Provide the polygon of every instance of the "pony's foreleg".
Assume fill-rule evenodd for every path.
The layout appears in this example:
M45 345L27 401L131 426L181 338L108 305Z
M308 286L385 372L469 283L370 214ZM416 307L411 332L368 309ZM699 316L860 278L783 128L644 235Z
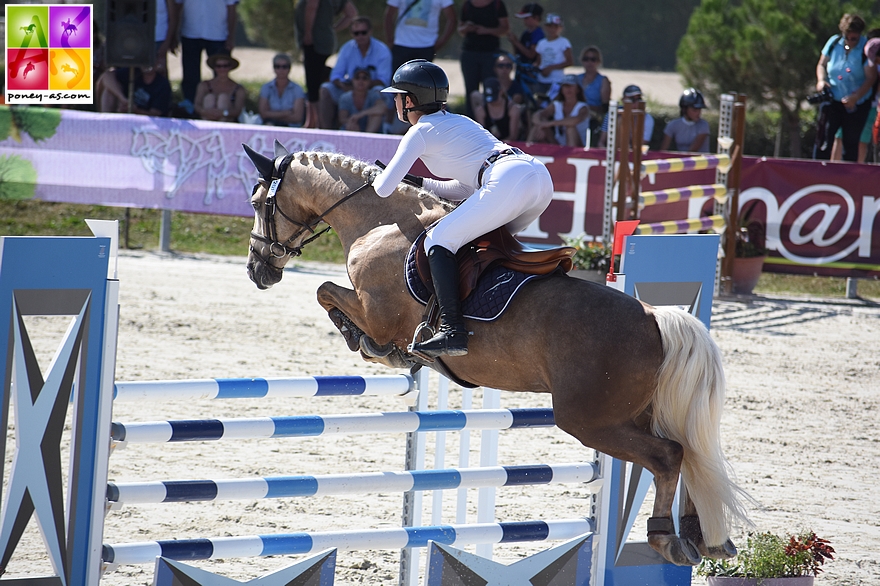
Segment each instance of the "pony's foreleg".
M389 355L395 347L390 341L384 345L377 344L370 336L366 334L368 322L365 309L356 291L342 287L327 281L318 288L317 295L319 303L327 310L330 318L343 335L350 350L355 351L359 350L371 358L383 358Z

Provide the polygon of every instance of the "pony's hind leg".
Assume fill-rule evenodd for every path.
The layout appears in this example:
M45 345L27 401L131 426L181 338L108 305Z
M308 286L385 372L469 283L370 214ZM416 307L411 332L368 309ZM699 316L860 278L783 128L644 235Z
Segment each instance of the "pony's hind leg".
M583 416L583 407L566 409L554 401L554 412L557 426L581 441L585 445L619 459L635 463L653 472L655 485L655 499L651 518L648 522L648 544L669 561L677 565L697 565L702 558L695 543L686 538L681 538L675 534L672 518L672 510L684 450L677 442L653 436L644 429L630 421L614 427L595 427L590 421L594 423L602 416L593 409L589 418Z
M700 524L700 520L694 504L692 500L685 489L685 510L680 522L680 534L682 538L688 539L694 543L702 556L717 559L730 559L738 553L736 547L730 539L718 546L708 546L704 539Z

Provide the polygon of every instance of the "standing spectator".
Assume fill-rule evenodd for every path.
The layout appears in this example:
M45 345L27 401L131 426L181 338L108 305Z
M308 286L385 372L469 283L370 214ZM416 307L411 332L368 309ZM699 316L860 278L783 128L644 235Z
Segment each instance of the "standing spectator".
M817 78L817 91L821 92L827 87L831 89L832 101L825 105L824 129L825 143L821 145L817 153L817 158L830 159L831 151L828 138L833 139L838 129L842 129L843 160L857 162L859 137L866 122L871 108L871 91L877 78L876 66L866 58L864 51L867 39L861 34L865 28L864 20L858 15L844 14L839 23L840 34L832 36L823 48L816 70Z
M233 49L237 15L236 8L238 0L175 0L176 4L175 15L171 18L180 23L180 34L182 69L181 87L185 100L183 107L189 111L195 100L196 90L201 80L202 51L209 57L219 54L231 55Z
M859 141L857 162L862 163L867 162L868 146L872 143L877 144L875 137L877 124L880 118L876 109L878 105L878 86L880 86L880 79L875 85L873 95L874 95L866 122L860 135ZM868 62L874 63L879 75L880 73L880 65L877 58L880 47L880 38L872 37L865 44L864 53ZM830 159L834 161L842 160L843 143L842 138L842 128L836 132ZM875 162L877 162L877 155L875 150Z
M590 109L584 98L583 91L575 75L565 75L560 85L560 89L556 97L548 106L534 114L529 137L529 142L540 142L571 146L584 146L578 131L578 125L589 116Z
M500 48L500 38L506 36L509 30L508 12L503 0L464 0L461 11L461 23L458 28L458 33L464 37L461 47L460 62L465 85L465 95L470 96L474 91L478 91L483 80L493 76L493 65ZM473 117L473 111L469 100L466 100L466 112L469 117Z
M319 112L320 90L322 83L329 79L329 70L326 65L326 60L335 52L336 42L336 32L348 28L353 19L358 16L357 10L351 0L298 0L295 9L295 27L299 44L302 50L306 87L308 94L307 120L305 128L317 128L319 124ZM341 14L339 19L333 22Z
M602 54L599 48L594 45L586 46L581 52L580 60L585 72L578 75L578 81L582 88L587 102L591 110L591 116L581 124L579 131L582 136L586 136L587 129L591 130L591 136L597 136L603 116L608 112L611 94L611 83L607 76L598 72L602 62Z
M524 6L521 11L515 14L516 18L522 19L525 30L518 39L512 31L508 33L508 39L514 49L515 54L521 64L530 64L534 62L537 56L536 46L541 39L545 38L545 34L540 25L543 12L543 8L537 3L529 3Z
M688 88L683 92L679 102L681 117L668 122L664 130L664 135L661 146L661 150L665 151L671 148L676 151L709 153L709 123L701 117L702 109L706 108L705 100L700 92L693 88Z
M134 68L135 74L132 104L132 113L153 116L167 116L170 110L172 93L169 81L156 66L142 68ZM120 67L108 70L101 75L96 86L96 92L100 97L100 112L128 113L129 67Z
M385 44L372 36L372 27L370 19L365 16L358 16L351 22L351 34L353 38L342 46L330 75L330 81L321 85L320 96L320 127L326 129L338 129L337 112L340 95L353 89L352 80L356 69L366 69L372 73L371 86L387 87L391 82L391 52Z
M488 78L483 82L484 88L482 95L472 96L473 101L472 106L475 113L474 119L481 125L488 130L497 138L506 142L519 140L522 107L511 100L506 92L502 89L498 79L494 78Z
M623 103L637 103L643 100L640 87L635 85L628 85L623 92ZM643 144L649 144L652 137L654 126L654 120L651 114L645 112L644 117L643 140ZM610 111L603 119L598 141L598 147L603 148L607 146L607 137ZM623 106L618 106L618 118L623 111ZM585 140L585 136L581 137Z
M545 19L546 37L537 43L535 65L539 70L538 81L545 86L543 91L548 92L552 85L560 83L565 75L564 68L573 64L572 48L567 38L560 36L563 28L561 15L549 13Z
M457 19L453 0L387 0L384 19L384 25L387 45L392 49L392 72L404 63L416 59L433 60L436 55L449 40L456 29ZM440 35L440 19L441 13L444 19L443 31Z
M214 79L203 81L198 86L194 103L195 111L201 119L207 120L233 122L238 120L246 100L246 89L230 78L229 72L239 67L239 61L225 54L215 54L208 58L207 63L214 73Z
M375 133L381 130L387 108L385 101L378 87L371 85L373 80L369 68L356 68L352 78L352 90L346 92L341 95L339 101L339 111L340 129L358 132L368 132Z
M178 19L179 15L173 0L156 0L155 40L156 44L156 67L163 76L167 77L167 55L169 51L173 54L177 53L179 26Z
M285 53L277 53L273 59L273 68L275 75L275 79L268 82L261 87L258 106L258 110L263 124L270 125L292 127L302 127L305 120L305 93L301 86L289 79L289 75L291 67L291 58Z

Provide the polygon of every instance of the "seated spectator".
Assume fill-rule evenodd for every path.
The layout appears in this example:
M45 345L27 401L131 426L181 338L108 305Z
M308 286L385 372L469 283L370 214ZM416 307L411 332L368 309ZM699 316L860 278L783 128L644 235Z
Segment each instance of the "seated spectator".
M132 103L132 113L154 116L167 116L170 110L172 94L170 83L166 77L157 71L157 67L135 68L134 89ZM96 86L96 92L100 97L99 107L101 112L128 113L129 67L124 67L107 70L100 77Z
M514 103L521 104L525 104L527 100L527 90L520 81L514 78L514 63L510 56L505 53L501 53L496 58L493 67L494 77L498 80L501 89Z
M230 78L229 73L239 66L239 62L228 55L222 54L214 54L207 59L207 63L214 73L214 79L201 81L197 87L194 105L196 114L202 119L207 120L233 122L237 121L245 104L246 96L245 88Z
M372 74L371 86L383 88L391 85L391 51L386 45L372 36L372 27L370 19L364 16L359 16L352 21L350 29L353 39L347 42L340 48L336 62L330 74L330 81L321 85L319 107L320 125L321 129L334 129L340 126L337 120L338 103L342 94L353 89L352 79L356 69L362 68L369 69Z
M268 82L261 87L258 108L263 124L290 127L302 127L305 121L306 95L302 87L289 79L291 60L287 54L279 53L273 57L273 68L276 76L274 80Z
M701 111L707 106L701 93L693 88L688 88L683 92L679 102L681 117L668 122L664 130L664 135L661 145L661 150L665 151L670 149L687 152L709 152L709 134L710 130L708 122L701 118Z
M370 70L366 68L357 68L352 78L352 90L342 94L339 99L339 111L340 129L358 132L368 132L375 133L381 131L387 107L384 99L378 87L372 86L372 78Z
M623 96L623 102L636 103L642 101L642 92L638 85L629 85L624 89ZM651 114L645 112L644 119L643 140L643 144L649 144L652 137L654 126L654 120ZM609 114L606 114L603 120L598 141L598 145L601 149L607 146L607 137L609 121ZM618 119L623 110L623 106L618 106ZM585 140L585 136L581 137Z
M566 75L561 82L559 92L554 100L548 106L534 114L529 137L530 142L553 143L570 146L585 146L577 127L582 122L589 117L590 109L585 101L583 91L575 75Z
M499 139L506 142L519 140L521 116L523 106L514 103L502 89L498 79L494 78L488 78L483 82L484 90L482 95L472 96L472 105L475 120Z

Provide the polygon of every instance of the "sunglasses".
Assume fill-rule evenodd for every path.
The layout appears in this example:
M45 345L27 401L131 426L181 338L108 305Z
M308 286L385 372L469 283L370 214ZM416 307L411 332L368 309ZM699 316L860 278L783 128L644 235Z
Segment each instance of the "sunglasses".
M356 36L361 36L369 34L369 30L359 30L357 31L352 31L351 35Z
M598 57L588 57L590 56L582 58L582 62L597 62L599 61Z
M290 69L290 64L273 64L273 67L276 69Z
M216 69L225 68L229 68L231 67L231 63L215 63L214 68Z
M508 69L512 69L513 65L512 63L499 63L494 66L497 68Z
M355 75L354 80L359 81L370 81L371 79L371 77L367 76L356 76Z

